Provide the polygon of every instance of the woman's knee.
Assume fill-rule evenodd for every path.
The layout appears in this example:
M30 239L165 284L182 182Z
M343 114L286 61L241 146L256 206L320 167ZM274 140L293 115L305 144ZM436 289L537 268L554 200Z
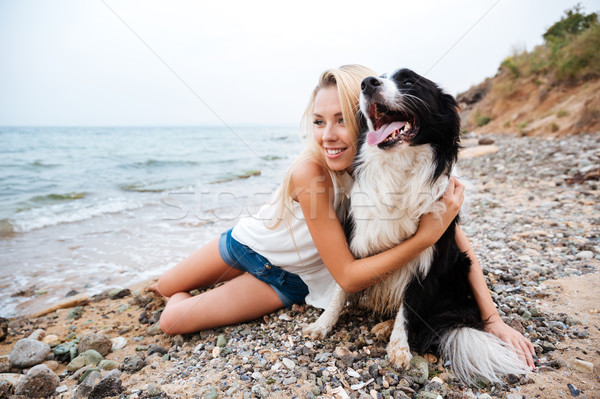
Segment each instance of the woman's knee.
M178 316L174 314L169 309L165 309L162 313L159 320L160 327L162 331L166 334L171 335L176 335L180 333L178 326Z

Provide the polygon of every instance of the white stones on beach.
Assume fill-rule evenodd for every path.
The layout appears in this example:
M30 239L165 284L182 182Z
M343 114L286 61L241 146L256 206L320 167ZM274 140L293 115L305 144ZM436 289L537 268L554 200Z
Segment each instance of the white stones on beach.
M287 358L283 358L282 361L286 368L293 371L296 366L295 362Z
M580 371L593 373L594 368L594 364L580 359L575 359L573 365L575 369Z
M586 260L593 259L594 255L592 251L591 251L585 250L587 251L582 251L576 254L576 258L579 259Z
M112 345L112 349L113 351L123 349L127 344L127 339L123 337L119 336L111 339Z
M16 342L9 356L9 363L13 366L19 368L27 368L42 363L47 357L51 350L50 346L47 344L37 340L28 338L24 338Z

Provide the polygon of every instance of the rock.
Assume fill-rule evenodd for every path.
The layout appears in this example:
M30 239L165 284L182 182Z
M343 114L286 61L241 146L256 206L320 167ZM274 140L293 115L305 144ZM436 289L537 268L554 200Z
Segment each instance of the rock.
M491 145L495 143L495 140L494 140L490 138L482 138L478 140L478 144L481 145Z
M118 299L123 298L127 296L131 295L131 291L128 289L122 289L116 288L109 292L109 294L108 294L111 299Z
M41 340L41 341L49 345L49 346L54 347L60 344L60 340L58 336L54 334L50 334L46 336Z
M112 345L112 351L118 350L123 348L125 347L127 343L127 339L123 337L119 336L111 339Z
M73 396L73 399L86 399L89 395L96 384L100 381L102 377L100 372L96 371L91 371L87 376L79 385L76 390Z
M288 377L283 379L283 385L289 385L293 384L297 382L297 377L293 376L292 377Z
M334 351L333 353L334 357L338 358L339 359L347 366L353 365L352 364L354 360L354 356L351 351L347 348L343 346L337 346Z
M162 391L159 386L154 385L150 385L147 389L146 394L151 397L160 396L162 392Z
M45 337L45 331L42 329L37 329L31 334L27 338L40 341Z
M576 258L579 259L586 260L593 259L594 255L592 251L582 251L576 254Z
M119 395L122 389L122 382L120 378L120 370L112 370L105 375L93 388L88 397L88 399L99 399L104 398L110 396L114 396Z
M587 372L591 372L591 374L594 370L594 364L590 362L584 361L579 359L575 359L574 364L573 364L575 369L580 371Z
M318 353L315 357L315 362L325 362L329 361L330 356L331 358L332 353L328 352L324 352L322 353Z
M8 334L8 320L4 318L0 317L0 342L4 341L6 338Z
M168 353L168 350L161 346L154 344L150 344L152 345L149 345L147 354L149 356L156 353L163 355Z
M83 353L89 350L94 350L104 357L111 352L113 343L109 338L99 332L94 334L87 335L82 338L77 347L79 353Z
M212 387L208 387L204 393L204 399L217 399L218 397L219 396L217 391L216 388Z
M432 381L425 386L424 390L445 397L447 393L447 391L445 387L444 387L442 383L436 381Z
M420 356L415 356L411 359L407 375L413 378L414 382L420 385L424 384L427 379L429 375L429 368L428 363L426 359Z
M427 391L423 389L417 393L416 399L442 399L444 398L440 395L436 393Z
M67 319L78 319L82 316L83 312L83 307L79 306L77 306L71 310L67 316Z
M100 370L104 370L109 371L115 369L119 367L119 363L115 361L111 360L104 359L99 363L98 367Z
M9 363L13 366L19 368L25 368L37 365L43 362L51 351L51 349L49 345L40 341L27 338L18 340L9 355Z
M285 358L283 358L282 361L286 368L287 368L290 370L294 370L294 369L296 366L295 362L289 359Z
M479 394L478 399L492 399L492 398L489 394L485 393L484 393L480 395Z
M31 368L23 379L15 386L15 395L22 395L33 398L51 396L60 383L59 377L45 365L40 364Z
M159 322L157 322L153 324L146 330L147 335L152 336L159 335L157 334L162 334L163 332L160 326Z
M14 394L14 385L8 381L4 380L0 377L0 398L8 398Z
M142 369L146 364L145 359L140 355L133 355L131 356L127 356L123 359L122 366L122 370L130 373L134 373Z
M50 361L46 361L42 364L44 364L50 369L53 371L56 371L60 366L58 362L53 360L48 360Z
M67 366L67 371L75 371L85 366L92 365L98 365L103 359L101 355L96 351L92 349L84 352L79 355L70 362Z
M225 347L227 343L227 339L226 339L225 335L222 334L218 336L216 344L217 347Z

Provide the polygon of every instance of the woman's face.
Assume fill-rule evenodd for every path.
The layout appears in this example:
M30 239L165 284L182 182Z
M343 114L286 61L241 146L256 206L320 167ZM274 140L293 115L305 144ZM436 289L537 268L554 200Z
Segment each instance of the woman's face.
M315 140L323 150L328 167L332 170L339 171L346 170L350 171L356 153L356 149L346 128L343 117L336 86L329 86L318 91L315 98L313 118Z

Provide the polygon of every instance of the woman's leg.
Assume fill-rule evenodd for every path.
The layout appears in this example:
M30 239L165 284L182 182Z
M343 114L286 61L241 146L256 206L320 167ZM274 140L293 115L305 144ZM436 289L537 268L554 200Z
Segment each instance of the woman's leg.
M160 318L160 326L165 333L170 335L190 333L196 331L248 321L273 312L283 306L280 298L271 286L249 274L245 273L242 275L234 278L223 285L193 297L186 293L177 293L170 298Z
M185 259L163 274L154 286L149 287L149 290L156 291L167 298L177 293L183 293L198 288L202 288L211 286L217 283L230 280L235 277L242 275L244 272L231 267L221 259L218 246L220 242L218 237L196 251Z

